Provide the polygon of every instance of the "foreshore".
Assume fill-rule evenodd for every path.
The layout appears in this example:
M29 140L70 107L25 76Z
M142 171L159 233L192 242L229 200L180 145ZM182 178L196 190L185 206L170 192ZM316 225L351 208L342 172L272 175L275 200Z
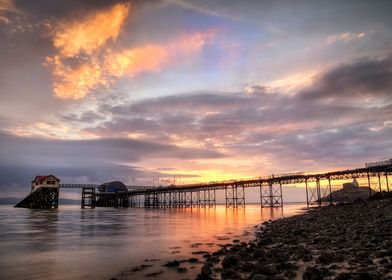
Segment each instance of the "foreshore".
M304 214L263 223L257 228L255 240L248 242L240 242L236 240L231 244L222 245L220 250L206 256L204 264L197 279L251 279L255 280L270 279L300 279L309 280L324 279L355 280L380 279L392 279L392 199L386 199L328 206L308 211Z

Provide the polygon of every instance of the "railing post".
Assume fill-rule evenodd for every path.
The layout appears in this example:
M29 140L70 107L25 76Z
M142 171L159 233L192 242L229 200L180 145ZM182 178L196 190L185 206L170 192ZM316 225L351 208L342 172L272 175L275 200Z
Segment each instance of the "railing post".
M328 177L329 190L330 198L330 203L332 206L333 202L332 194L331 185L331 180L329 176Z
M309 200L308 189L308 185L307 178L305 179L306 193L307 207L308 209L309 207Z
M367 172L367 176L369 189L369 197L373 196L372 195L371 189L370 176L369 172Z
M380 176L380 172L377 173L378 178L379 190L380 194L382 192L381 181Z
M279 181L280 189L280 195L281 207L283 207L283 198L282 185L281 181Z

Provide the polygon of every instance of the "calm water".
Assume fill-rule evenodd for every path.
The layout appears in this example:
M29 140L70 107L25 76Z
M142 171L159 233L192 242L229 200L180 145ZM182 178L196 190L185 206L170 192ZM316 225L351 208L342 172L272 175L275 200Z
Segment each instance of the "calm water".
M181 266L188 268L188 272L180 274L174 269L161 266L167 261L176 259L178 260L196 257L201 260L203 256L191 253L198 251L207 251L212 252L217 249L219 244L229 243L234 239L245 241L253 238L254 226L263 221L297 214L303 204L292 204L280 209L260 209L259 205L247 205L246 209L227 209L222 205L208 209L146 209L140 208L120 209L100 208L83 210L76 206L61 206L56 210L17 209L10 206L0 206L0 279L109 279L113 277L120 279L151 279L147 274L159 272L158 279L193 279L201 266L185 263ZM131 270L142 264L153 265L137 272Z

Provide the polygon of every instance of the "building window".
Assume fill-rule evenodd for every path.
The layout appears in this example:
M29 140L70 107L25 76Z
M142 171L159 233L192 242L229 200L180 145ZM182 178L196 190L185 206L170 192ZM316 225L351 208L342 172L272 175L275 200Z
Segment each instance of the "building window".
M55 181L48 181L47 184L50 185L55 185Z

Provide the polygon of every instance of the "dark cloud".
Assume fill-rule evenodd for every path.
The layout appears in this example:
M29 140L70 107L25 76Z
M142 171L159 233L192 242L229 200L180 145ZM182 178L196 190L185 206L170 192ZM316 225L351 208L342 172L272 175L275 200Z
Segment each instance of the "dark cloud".
M392 95L392 58L390 57L374 60L367 59L363 59L354 63L348 64L342 64L326 73L319 78L312 89L306 91L299 96L303 99L314 99L334 101L343 100L353 101L358 98L362 98L362 102L366 98L386 98L390 103Z
M106 113L113 115L113 119L87 131L104 136L112 134L131 133L141 133L151 138L170 141L168 136L176 135L184 139L192 140L208 147L217 143L235 158L239 154L253 156L257 155L266 156L284 171L293 167L293 162L298 161L298 165L305 169L325 163L329 166L343 166L357 161L360 166L367 158L376 158L392 152L390 139L392 123L392 108L390 94L392 87L390 76L391 66L391 58L370 60L364 59L348 64L342 64L321 75L310 88L305 89L292 96L267 91L261 86L250 87L255 94L201 92L161 97L139 101L126 105L105 107Z
M93 111L85 111L87 112L83 112L81 115L73 114L68 114L61 116L61 120L65 122L71 122L88 123L92 123L97 121L101 121L105 119L105 116L104 116Z
M154 112L160 112L165 111L173 114L180 111L195 112L202 110L213 110L216 108L224 108L229 110L238 106L250 104L249 103L253 101L242 95L234 95L227 93L217 94L213 92L196 92L192 93L187 93L175 95L142 100L127 106L115 106L108 109L115 115L134 114L140 114L147 113L154 114Z
M150 3L161 2L157 0L153 1L145 1L137 0L139 1L121 0L88 0L84 1L76 0L59 1L43 0L34 1L24 0L16 0L15 3L18 8L36 17L45 19L48 18L58 18L78 15L83 16L83 13L87 11L104 9L108 7L112 6L118 3L131 3L135 6Z
M33 175L52 173L62 178L73 180L77 179L89 182L101 182L116 179L129 183L151 183L151 177L159 175L166 177L165 173L146 171L131 164L152 158L162 160L175 158L183 161L200 158L218 158L224 156L220 153L215 151L195 148L182 148L171 145L124 139L75 140L55 140L20 137L4 134L0 134L0 177L0 187L2 191L9 191L25 187Z
M128 139L111 139L81 140L58 140L18 137L4 134L0 134L2 145L0 150L2 154L1 158L10 163L15 162L34 162L37 158L46 159L41 161L41 165L46 165L50 166L60 160L64 164L73 165L75 161L82 165L91 164L99 162L134 162L139 161L144 158L171 158L186 159L209 158L218 158L224 156L215 151L192 148L183 148L169 144L157 143Z

